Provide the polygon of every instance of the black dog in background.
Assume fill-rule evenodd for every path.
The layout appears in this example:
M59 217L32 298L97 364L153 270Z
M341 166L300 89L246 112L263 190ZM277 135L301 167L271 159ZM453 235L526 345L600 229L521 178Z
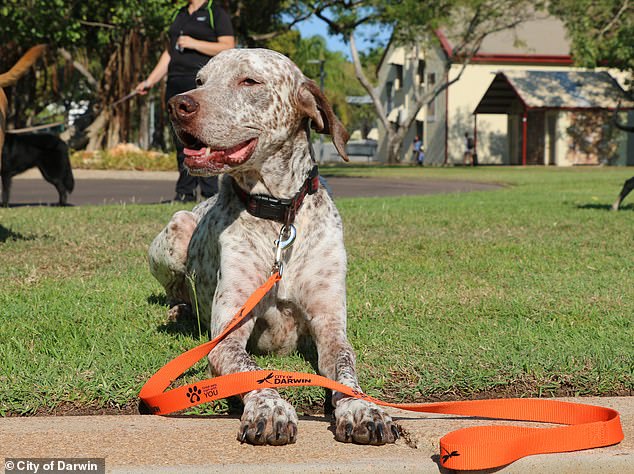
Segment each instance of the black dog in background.
M3 146L0 173L2 184L2 204L5 208L9 203L10 190L12 177L29 169L35 167L39 169L44 179L55 186L59 195L59 205L63 206L67 204L67 198L74 188L74 179L70 163L67 144L55 135L43 133L15 134L8 132L5 137L5 141Z

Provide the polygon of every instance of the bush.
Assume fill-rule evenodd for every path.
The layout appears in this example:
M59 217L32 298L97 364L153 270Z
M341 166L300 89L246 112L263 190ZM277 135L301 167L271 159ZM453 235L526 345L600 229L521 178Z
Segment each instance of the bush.
M132 144L120 144L110 150L86 151L76 151L71 154L71 164L74 169L100 169L123 170L166 171L176 171L177 167L175 153L164 153L156 151L149 151L143 150Z

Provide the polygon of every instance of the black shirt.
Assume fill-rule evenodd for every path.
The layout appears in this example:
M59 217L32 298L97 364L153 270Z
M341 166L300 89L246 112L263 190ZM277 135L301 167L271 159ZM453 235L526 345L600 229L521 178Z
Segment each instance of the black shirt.
M169 54L171 59L168 68L168 77L185 76L194 77L200 68L207 63L210 57L192 49L177 50L175 45L180 35L190 36L195 39L210 42L217 42L217 38L221 36L233 36L234 34L229 15L223 8L212 2L213 28L209 17L208 2L205 2L201 7L190 15L187 6L180 9L171 25L169 30L170 44Z

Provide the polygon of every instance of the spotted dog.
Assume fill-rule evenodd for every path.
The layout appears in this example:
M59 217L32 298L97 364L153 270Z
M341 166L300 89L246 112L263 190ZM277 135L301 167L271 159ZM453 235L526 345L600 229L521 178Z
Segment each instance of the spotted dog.
M269 277L275 257L275 243L283 225L296 228L295 244L282 254L283 278L255 309L251 317L217 345L208 356L210 367L216 376L259 369L247 351L289 354L308 336L315 344L321 374L359 391L354 352L346 336L346 259L341 218L328 192L318 184L307 133L309 122L317 132L331 135L337 151L346 161L345 144L349 137L322 92L287 57L266 49L232 49L216 55L198 73L196 89L170 99L169 113L179 139L185 144L186 165L192 175L205 176L221 174L219 193L190 211L178 211L149 247L150 271L165 288L174 318L193 305L209 328L212 338L220 333L251 293ZM254 444L284 445L296 441L298 420L294 408L273 389L266 388L243 394L244 409L237 439ZM382 409L371 403L334 393L335 436L338 441L379 445L396 441L399 429Z

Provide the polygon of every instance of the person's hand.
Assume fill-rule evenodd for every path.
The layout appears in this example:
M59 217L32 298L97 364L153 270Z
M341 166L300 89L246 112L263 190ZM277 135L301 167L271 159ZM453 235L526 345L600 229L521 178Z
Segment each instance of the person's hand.
M176 42L177 47L181 48L181 50L184 49L196 49L195 46L197 42L198 41L190 36L184 35L180 35L182 36L179 36Z
M136 92L141 95L145 95L151 87L151 86L147 80L145 80L138 84L135 89Z

